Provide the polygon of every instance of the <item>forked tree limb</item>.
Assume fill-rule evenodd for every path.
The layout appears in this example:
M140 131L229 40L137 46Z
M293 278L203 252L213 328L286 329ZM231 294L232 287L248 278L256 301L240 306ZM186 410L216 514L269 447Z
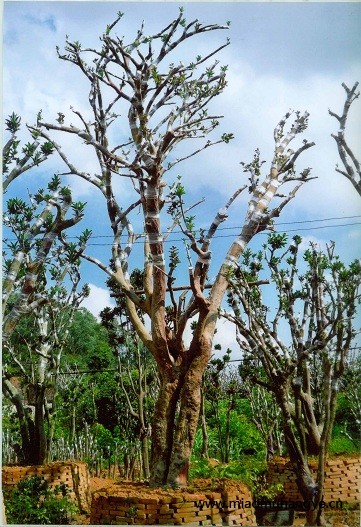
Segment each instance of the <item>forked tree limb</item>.
M343 112L341 116L330 110L329 113L332 117L336 118L339 123L339 129L337 134L330 134L335 139L337 146L339 155L343 165L344 169L339 168L336 164L336 171L348 179L361 197L361 174L360 163L347 142L345 136L345 132L346 124L350 108L353 102L359 97L360 93L357 89L359 83L357 81L350 90L344 82L342 85L346 93L346 100L344 104Z

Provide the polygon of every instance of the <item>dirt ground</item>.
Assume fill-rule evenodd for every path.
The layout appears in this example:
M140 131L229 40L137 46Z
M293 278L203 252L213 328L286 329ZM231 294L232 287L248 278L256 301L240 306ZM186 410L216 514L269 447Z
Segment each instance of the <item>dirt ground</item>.
M135 495L144 497L166 495L170 493L165 489L158 489L150 488L141 482L122 481L101 477L94 477L90 479L90 492L93 493L101 490L105 490L110 494L121 496ZM326 512L326 519L329 525L333 527L360 527L360 510L337 510L339 511ZM196 490L212 490L216 491L215 484L220 488L223 483L220 479L217 484L217 480L204 480L197 480L191 487L177 491L172 490L172 496L176 492L180 492L183 496L187 491L192 492ZM90 515L83 514L75 517L73 525L90 525ZM299 527L305 525L305 517L303 513L297 513L293 525ZM242 489L242 483L235 481L231 482L227 480L227 488L236 488L238 491Z

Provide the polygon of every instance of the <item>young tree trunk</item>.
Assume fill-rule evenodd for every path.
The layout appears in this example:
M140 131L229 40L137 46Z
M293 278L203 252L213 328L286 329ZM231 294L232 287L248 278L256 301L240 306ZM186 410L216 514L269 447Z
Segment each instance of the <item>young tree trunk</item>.
M227 408L226 420L225 427L225 463L229 463L230 459L230 422L231 410L230 403Z
M71 424L70 437L71 443L74 443L76 438L76 408L75 403L73 407L72 406L71 419Z
M46 456L45 463L49 463L52 461L51 457L52 445L54 437L56 420L56 413L54 405L55 405L55 397L53 403L53 406L50 412L49 408L46 410L46 414L48 426L48 430L47 445L46 452L47 450Z
M275 431L271 430L267 438L266 445L266 461L267 463L273 458L275 454L274 441L274 432Z
M141 459L143 471L144 478L149 480L150 476L149 458L148 441L148 429L146 426L144 405L143 402L145 393L142 391L139 395L138 401L139 409L139 418L141 430L140 434L141 448Z
M45 385L36 385L35 404L35 412L34 435L34 441L35 463L37 465L43 465L47 457L47 441L45 427L45 417L44 413L45 401Z
M141 439L141 454L144 477L147 481L150 477L149 457L148 448L148 439L147 434L144 434Z
M209 459L208 444L208 436L206 419L205 410L205 401L203 389L202 388L201 395L200 420L201 427L202 433L202 445L201 456L205 459Z

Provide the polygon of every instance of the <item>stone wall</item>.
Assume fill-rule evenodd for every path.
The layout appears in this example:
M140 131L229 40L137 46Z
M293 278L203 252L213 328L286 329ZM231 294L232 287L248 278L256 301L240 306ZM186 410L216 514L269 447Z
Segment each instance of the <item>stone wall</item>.
M252 526L256 525L254 510L251 506L251 494L247 488L239 485L238 489L224 490L217 492L209 491L192 493L189 489L184 491L178 490L150 489L148 497L146 488L138 487L138 493L135 485L130 483L128 495L116 495L116 488L103 489L93 494L92 498L90 524L95 525L103 524L110 525L184 525L191 526L220 525L229 525Z
M51 487L62 484L68 485L69 498L74 501L82 512L89 512L90 506L89 475L86 464L81 462L55 462L47 465L37 466L6 466L2 467L2 484L5 489L16 485L22 479L36 475L47 481Z
M327 461L325 474L324 497L325 502L340 500L345 503L352 504L359 503L360 498L361 478L361 464L359 459L340 459L331 459ZM282 483L284 488L284 499L288 501L302 501L302 498L298 490L296 482L296 476L289 461L284 459L277 459L270 462L268 471L267 480L271 483ZM310 466L315 476L316 474L316 462L310 461Z

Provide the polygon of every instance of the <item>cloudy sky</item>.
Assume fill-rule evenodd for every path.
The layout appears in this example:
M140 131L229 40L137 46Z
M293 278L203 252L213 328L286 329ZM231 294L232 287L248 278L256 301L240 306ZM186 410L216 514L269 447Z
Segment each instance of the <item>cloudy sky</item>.
M54 121L59 111L69 114L70 106L87 113L87 84L75 67L58 59L54 48L64 44L66 34L88 47L99 45L98 38L120 10L126 13L117 31L131 41L143 19L147 33L159 31L178 15L178 5L183 5L187 20L197 18L203 23L231 23L229 31L212 32L194 41L190 40L182 48L182 60L207 53L230 37L231 44L218 55L223 65L228 63L228 87L213 105L213 112L224 115L220 133L233 132L236 138L228 145L219 146L178 167L170 176L170 182L181 173L190 204L201 197L206 197L206 205L197 212L197 221L204 228L236 188L246 181L239 162L251 160L255 149L260 147L262 160L270 161L273 149L273 129L282 116L290 109L310 111L310 123L304 137L317 144L303 155L298 164L299 171L310 166L317 179L307 184L285 210L278 222L278 230L288 230L293 236L295 228L305 239L305 245L312 240L323 246L329 240L336 241L339 254L347 261L359 256L361 215L360 200L350 183L335 172L338 151L330 133L337 132L337 122L328 115L328 108L340 113L344 102L343 81L350 86L361 79L361 3L285 3L221 2L61 2L5 1L3 29L3 111L5 116L14 111L22 116L24 122L33 123L37 112L42 108L44 120ZM95 236L111 235L100 196L86 182L71 180L76 198L89 203L84 226L91 227ZM84 279L91 284L92 294L85 305L95 314L111 302L102 272L89 264L84 264ZM246 199L245 195L233 209L229 219L227 235L217 240L214 247L214 273L232 238L242 223ZM65 170L53 157L47 166L29 174L10 192L19 193L47 179L53 172ZM61 143L82 171L94 170L94 160L83 147L76 147L65 137ZM360 125L361 103L359 99L352 108L348 125L349 142L357 154L361 143ZM88 252L106 260L111 250L106 238L92 239ZM226 345L233 345L235 335L227 329L219 328ZM118 190L127 200L130 187L120 185ZM133 261L132 267L141 266L140 256ZM256 247L264 238L254 242Z

